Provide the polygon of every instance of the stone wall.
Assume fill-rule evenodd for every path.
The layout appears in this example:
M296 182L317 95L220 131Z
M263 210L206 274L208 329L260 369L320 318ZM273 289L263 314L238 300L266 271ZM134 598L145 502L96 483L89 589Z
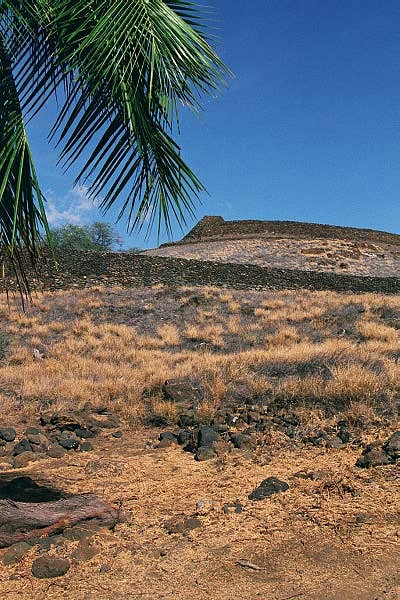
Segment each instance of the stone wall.
M225 221L221 216L206 216L200 220L190 232L178 244L194 242L210 239L234 239L246 236L277 237L293 237L299 239L319 238L326 239L339 239L357 242L400 245L400 235L373 230L366 229L289 221L259 221L255 220Z
M48 258L41 272L41 282L36 278L34 273L30 272L29 277L33 289L53 290L90 287L94 285L140 287L161 284L168 286L177 286L181 285L196 286L208 285L244 289L294 289L305 288L315 290L326 290L366 292L400 293L400 278L360 277L342 274L308 272L284 269L258 267L254 265L226 264L214 262L134 255L125 253L89 252L63 252L58 258L59 268L56 269L52 260ZM16 289L15 279L11 275L7 279L9 289Z

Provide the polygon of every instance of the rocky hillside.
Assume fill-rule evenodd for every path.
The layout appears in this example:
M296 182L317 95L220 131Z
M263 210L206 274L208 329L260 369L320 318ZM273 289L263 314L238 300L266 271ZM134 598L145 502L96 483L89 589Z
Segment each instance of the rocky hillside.
M377 231L289 222L238 221L226 222L220 217L204 217L182 241L137 254L88 251L63 251L57 255L58 269L50 256L42 262L40 276L31 271L28 262L26 268L32 290L59 290L75 288L87 288L99 285L141 288L157 285L170 286L182 285L227 287L237 289L255 289L272 290L299 289L394 293L400 293L400 236ZM17 289L15 277L9 268L6 278L0 282L1 291Z
M286 221L225 221L220 217L204 217L179 243L166 244L156 249L143 253L150 256L168 257L214 261L225 263L257 265L264 268L279 268L312 272L325 272L341 274L361 275L373 277L400 277L400 236L379 231Z

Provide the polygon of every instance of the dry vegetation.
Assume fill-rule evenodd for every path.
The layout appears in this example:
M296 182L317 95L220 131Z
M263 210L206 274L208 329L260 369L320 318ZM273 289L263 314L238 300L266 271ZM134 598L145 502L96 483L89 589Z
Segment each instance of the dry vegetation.
M29 559L12 569L0 568L0 584L7 598L236 598L279 600L285 598L371 600L398 599L399 505L395 495L396 466L361 471L353 468L361 447L352 445L341 450L299 446L278 432L270 434L269 442L250 456L234 454L206 463L198 463L180 449L146 450L146 441L158 433L145 425L153 415L164 415L174 422L177 407L165 400L160 389L166 379L188 375L205 389L205 399L199 409L205 419L211 419L219 408L234 403L239 390L245 398L297 414L299 434L307 434L346 418L357 431L358 444L386 436L397 427L400 381L400 297L368 294L358 295L306 291L266 292L157 287L152 289L95 288L73 292L44 293L23 314L17 298L1 305L0 367L2 424L32 423L40 410L82 406L87 400L109 405L123 417L127 430L119 447L105 439L98 457L105 463L100 475L85 476L87 457L79 454L29 469L35 475L45 468L47 477L73 492L93 491L123 505L131 518L114 533L99 539L100 555L50 584L29 579ZM214 508L203 519L203 527L185 536L167 534L162 524L175 514L193 515L198 499L211 496ZM254 505L246 499L254 486L271 474L290 482L290 492ZM222 505L239 497L246 507L242 515L223 515ZM242 558L262 566L260 571L248 570L236 564ZM315 480L294 477L297 470L321 472ZM100 564L111 562L112 571L99 575ZM34 348L44 355L43 359L35 357Z
M343 295L330 292L226 292L211 288L173 290L161 287L150 290L93 289L76 292L47 293L37 299L25 314L18 311L17 302L9 309L4 301L1 308L3 338L9 342L0 366L3 405L28 414L44 408L65 406L76 407L94 399L118 409L131 424L141 424L161 401L160 389L166 379L183 376L194 377L207 391L207 398L216 408L229 400L235 387L244 385L267 402L290 403L304 412L305 408L322 410L328 416L334 413L376 409L377 415L392 414L399 397L400 379L400 300L396 297L377 295ZM34 347L46 356L44 360L37 360L34 355Z

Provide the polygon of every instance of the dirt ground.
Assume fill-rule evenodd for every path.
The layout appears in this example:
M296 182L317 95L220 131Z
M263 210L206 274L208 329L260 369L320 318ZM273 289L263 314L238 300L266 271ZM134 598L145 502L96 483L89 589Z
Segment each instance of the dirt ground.
M251 457L240 453L221 460L195 462L192 455L177 447L165 449L146 449L147 442L159 434L155 429L127 432L118 443L105 438L94 454L73 453L58 461L42 461L23 471L37 481L45 480L67 492L76 493L91 491L121 507L127 520L117 526L114 533L105 531L95 536L93 543L99 554L87 561L72 561L72 567L65 576L52 580L35 580L30 573L35 548L17 565L0 568L1 597L8 598L122 599L126 598L245 599L287 600L293 598L312 600L396 600L400 597L400 557L399 468L392 465L364 471L353 467L360 451L348 449L291 449L283 447ZM265 478L273 475L289 483L289 490L258 502L249 500L247 495ZM169 533L164 525L172 519L198 516L201 527L178 533ZM78 543L71 542L61 548L53 548L51 553L69 557ZM243 505L243 512L225 514L222 507L237 500ZM206 514L197 514L197 502L208 499ZM315 480L295 476L299 471L315 473ZM96 470L96 461L101 461L100 469Z

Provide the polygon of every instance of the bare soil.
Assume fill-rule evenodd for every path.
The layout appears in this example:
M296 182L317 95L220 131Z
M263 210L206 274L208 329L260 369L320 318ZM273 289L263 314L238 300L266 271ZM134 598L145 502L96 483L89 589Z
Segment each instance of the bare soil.
M52 581L34 580L29 573L33 556L28 555L19 565L1 569L0 579L3 597L12 598L205 598L250 598L281 599L295 597L317 600L334 599L369 600L398 599L400 591L400 558L398 484L398 470L392 466L363 471L354 468L358 450L292 450L283 448L269 453L265 464L240 455L221 461L195 463L192 456L176 447L164 450L145 450L146 441L157 433L150 430L125 434L123 444L106 442L90 458L90 463L98 459L103 465L99 472L87 475L88 457L81 454L69 455L64 459L42 463L29 469L29 476L41 480L46 473L46 479L73 493L89 490L120 505L128 516L128 521L117 526L115 533L104 532L95 538L99 554L88 562L75 564L65 576ZM164 526L171 517L196 515L196 503L203 498L210 498L213 503L209 514L199 517L203 526L184 534L169 534ZM246 497L265 477L274 475L290 483L289 491L259 502L252 502ZM223 505L239 499L245 508L241 514L224 514ZM295 477L296 471L320 471L317 481ZM76 542L65 548L52 550L60 556L70 556ZM257 569L241 566L239 561L248 561ZM110 565L111 571L99 573L103 564Z

